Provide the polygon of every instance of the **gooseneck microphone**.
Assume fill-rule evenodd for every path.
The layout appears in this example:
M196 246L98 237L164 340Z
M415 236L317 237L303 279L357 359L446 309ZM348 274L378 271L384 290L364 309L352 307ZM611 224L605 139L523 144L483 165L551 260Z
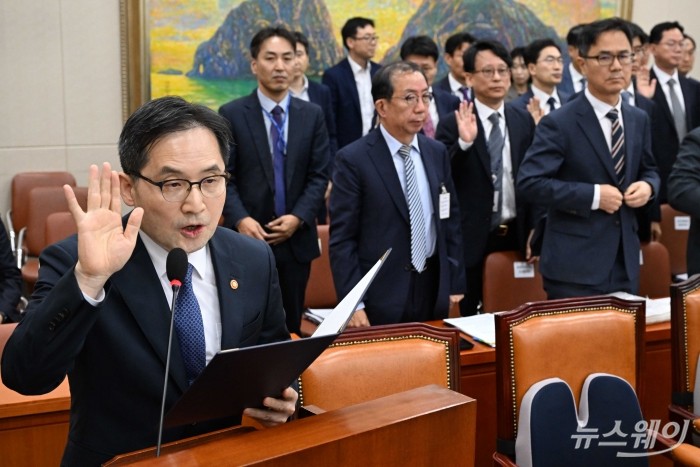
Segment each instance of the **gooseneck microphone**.
M174 248L168 254L166 261L166 273L172 287L173 293L171 308L171 316L167 351L164 382L158 433L156 457L159 457L161 448L163 428L164 414L171 354L172 340L174 324L174 316L176 303L179 291L188 269L188 259L187 254L182 248Z

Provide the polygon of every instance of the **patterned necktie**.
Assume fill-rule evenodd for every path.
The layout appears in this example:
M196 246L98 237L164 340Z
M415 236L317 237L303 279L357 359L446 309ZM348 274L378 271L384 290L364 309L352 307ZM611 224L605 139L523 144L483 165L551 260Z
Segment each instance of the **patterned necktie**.
M492 124L492 128L487 143L487 148L490 156L492 179L495 194L498 193L498 201L493 210L491 220L491 230L496 229L501 222L502 202L502 187L503 169L502 156L505 140L502 132L500 128L500 113L494 112L487 118Z
M556 106L556 100L554 97L550 97L547 101L547 103L549 106L549 111L551 112L555 110L556 109L555 104Z
M271 123L270 132L273 148L273 162L275 185L275 195L274 199L275 213L277 217L286 214L286 199L285 176L285 144L283 132L283 109L279 106L275 106L271 112L274 123Z
M463 86L459 88L459 90L461 93L464 101L468 103L471 102L469 95L469 88L464 86Z
M672 106L672 112L675 126L678 136L679 142L683 139L687 132L684 112L678 96L675 90L676 81L674 79L670 79L668 83Z
M192 383L205 367L206 363L206 356L204 330L200 307L193 290L192 281L193 266L189 264L184 282L178 294L174 320L189 385Z
M624 170L625 166L625 158L624 135L623 129L619 118L618 109L613 108L605 115L612 122L611 137L611 153L614 167L620 187L624 184L625 176Z
M425 224L421 200L413 161L410 155L411 147L407 145L403 145L398 151L404 162L404 166L406 185L406 195L408 204L411 235L411 261L414 267L418 272L422 272L425 267L427 256L427 244Z
M583 91L587 88L586 87L587 82L585 77L580 79L581 87L581 91Z
M425 135L426 136L432 139L434 139L435 135L435 129L429 110L427 113L427 117L423 127L423 131Z

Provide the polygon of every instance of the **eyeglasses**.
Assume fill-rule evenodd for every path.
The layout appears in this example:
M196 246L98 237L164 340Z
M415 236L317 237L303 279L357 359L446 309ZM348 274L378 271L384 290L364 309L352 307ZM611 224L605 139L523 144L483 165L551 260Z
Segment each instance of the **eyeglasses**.
M646 48L643 46L636 46L638 47L633 47L633 51L634 55L645 55L646 53Z
M379 40L379 36L375 35L367 35L359 37L354 37L355 40L362 41L367 41L371 43L373 42L377 42Z
M621 65L627 65L631 64L635 56L633 53L627 52L623 52L616 55L608 53L602 53L598 55L594 56L585 56L581 55L582 58L587 59L593 59L597 60L598 64L605 67L612 65L615 59L617 59Z
M483 74L484 77L488 79L492 79L497 72L501 76L509 76L511 73L511 69L507 67L500 67L498 68L485 68L480 70L476 70L473 72L474 74L479 73Z
M159 188L164 199L169 202L182 202L187 198L193 186L198 185L203 196L209 198L214 198L221 195L225 192L227 181L231 178L229 173L220 174L206 177L197 182L193 182L185 179L172 179L156 182L138 173L129 173L129 175L139 178Z
M670 49L678 48L682 48L683 46L683 40L679 41L672 40L670 41L666 41L659 44L663 46Z
M424 105L428 106L433 99L433 94L429 92L420 95L414 94L408 94L404 96L392 96L391 99L395 98L403 101L410 107L416 107L420 98Z
M565 63L563 57L560 57L548 56L539 61L545 62L549 65L553 65L556 61L557 64L561 64Z

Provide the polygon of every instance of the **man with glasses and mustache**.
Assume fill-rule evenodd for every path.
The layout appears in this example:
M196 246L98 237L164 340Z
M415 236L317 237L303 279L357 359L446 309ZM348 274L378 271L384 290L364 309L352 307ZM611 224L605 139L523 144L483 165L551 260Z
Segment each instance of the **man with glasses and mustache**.
M535 124L528 112L511 104L503 104L510 85L512 63L509 53L502 44L492 41L479 41L474 43L464 55L464 68L474 93L473 104L462 103L459 110L441 121L436 137L448 147L452 163L452 174L460 207L463 240L462 244L466 274L466 297L460 305L463 316L476 314L482 297L482 276L484 261L488 254L495 251L520 250L531 260L531 254L526 244L537 217L528 206L515 197L514 179L524 155L532 140Z
M218 226L226 195L226 163L231 136L226 121L207 107L190 104L177 97L166 97L147 102L127 120L118 142L122 173L113 171L108 163L90 167L87 212L83 212L69 186L63 188L79 233L43 250L36 288L22 321L8 341L1 361L3 384L25 395L45 394L57 387L68 374L71 394L70 429L61 466L99 466L116 455L156 445L163 390L173 294L167 271L168 252L177 247L187 252L189 265L177 301L165 410L169 410L187 389L190 383L219 350L251 346L289 339L273 255L268 245ZM266 409L246 409L245 413L267 425L283 423L294 411L297 393L289 387L280 396L259 401ZM163 441L167 442L236 424L240 420L228 419L164 430ZM122 218L122 202L134 209Z
M639 286L640 244L637 235L634 209L646 205L659 191L659 178L651 151L650 122L647 114L624 101L621 97L631 78L632 56L632 36L626 21L617 17L590 23L581 33L578 59L587 81L587 89L554 113L543 117L536 129L533 142L520 166L516 186L519 195L527 202L540 203L548 209L539 263L545 290L550 299L604 294L619 291L636 294Z
M371 79L380 67L377 63L371 61L375 54L379 38L376 34L373 20L360 17L356 17L348 19L341 31L343 43L348 52L348 57L324 72L321 82L330 88L336 124L338 149L360 138L368 133L372 126L375 109L371 89Z
M654 59L654 64L650 73L650 78L656 81L656 88L652 99L656 105L656 115L652 129L652 142L661 180L661 186L657 202L662 203L667 202L666 186L667 178L676 159L680 144L687 133L700 125L700 83L682 76L678 70L683 57L684 28L677 22L662 22L653 27L650 33L650 52Z
M464 274L462 264L459 212L450 171L449 158L444 145L421 134L432 97L427 81L419 66L411 62L396 62L381 69L373 79L372 93L381 125L363 138L341 149L337 154L330 203L330 258L334 281L339 298L344 297L388 248L393 249L349 324L354 327L394 323L442 319L447 317L450 305L460 301L464 292Z

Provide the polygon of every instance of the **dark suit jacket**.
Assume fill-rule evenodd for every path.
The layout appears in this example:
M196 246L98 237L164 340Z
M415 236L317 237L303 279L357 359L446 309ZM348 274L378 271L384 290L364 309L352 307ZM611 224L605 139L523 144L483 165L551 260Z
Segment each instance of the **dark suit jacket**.
M7 322L17 322L22 318L16 308L20 300L22 289L22 278L20 270L17 267L8 236L2 221L0 221L0 312L5 314Z
M2 359L2 379L7 386L20 393L29 395L46 393L57 387L67 374L70 382L71 398L70 432L63 462L67 465L96 465L118 454L151 446L156 444L170 323L169 307L159 279L144 245L139 238L132 256L123 268L109 279L105 287L106 297L98 307L92 307L83 297L73 273L77 258L77 238L73 236L44 250L36 289L24 318L7 343ZM209 243L217 283L222 325L221 348L226 349L244 347L288 339L274 259L270 249L264 243L219 227ZM187 388L186 374L176 334L174 334L166 403L166 410L173 406ZM198 433L204 426L191 426L165 431L164 440L168 441ZM240 287L234 291L228 284L235 277Z
M447 146L452 160L452 175L461 212L461 218L465 267L473 267L484 258L490 227L494 195L489 153L487 148L486 135L477 114L478 135L471 147L465 152L459 147L456 117L452 115L442 119L435 137ZM511 164L514 178L517 173L521 162L533 138L535 124L529 113L506 103L504 111L511 151ZM517 199L516 204L517 217L516 222L519 246L524 250L529 230L535 226L535 214L529 204Z
M332 105L332 100L330 90L326 85L310 80L308 82L308 93L310 101L311 102L321 107L323 111L329 138L329 144L331 161L332 161L338 149L336 123Z
M324 72L321 82L330 89L333 109L336 121L338 149L362 137L362 118L358 92L353 72L347 57ZM379 64L370 61L370 73L371 77L381 68Z
M319 106L291 97L288 120L287 150L285 172L287 212L300 218L304 223L287 242L296 260L300 262L309 262L320 254L317 239L316 216L323 201L328 179L329 143L323 112ZM250 216L263 225L275 218L274 203L274 172L268 136L259 99L255 91L250 95L230 102L219 108L219 113L229 121L235 143L231 147L227 170L232 176L227 188L227 197L223 213L225 221L224 225L233 229L243 217Z
M575 94L574 86L570 70L569 69L569 62L566 62L563 67L562 78L561 82L557 86L557 90L563 93L571 96Z
M528 90L516 99L511 102L511 104L523 110L527 111L527 106L531 98L533 98L534 94L531 87L529 87ZM557 88L557 92L562 106L572 99L573 95L565 92L558 87Z
M610 153L593 108L585 95L580 95L552 114L544 117L537 126L533 142L520 167L517 182L518 193L528 202L543 203L548 209L540 262L540 272L548 279L575 284L592 285L601 283L608 278L616 257L618 247L622 241L626 271L633 284L639 277L639 244L636 220L632 209L623 204L619 211L611 215L599 210L591 210L595 184L618 185ZM633 181L645 181L650 184L654 193L658 193L659 179L652 156L648 116L642 111L623 102L622 110L625 139L625 184L619 188L624 192Z
M380 130L377 129L338 152L330 203L331 218L329 251L334 281L339 298L344 297L389 247L392 251L367 293L364 300L369 320L373 324L399 323L404 310L410 285L410 228L408 206L388 147ZM439 256L440 272L439 288L434 319L447 318L449 306L449 295L464 293L465 276L462 261L459 210L450 173L449 159L444 145L418 134L418 143L430 187L437 233L436 252ZM442 187L452 194L449 219L439 219L439 197Z
M451 114L458 109L461 100L456 96L449 92L433 87L432 91L438 115L441 120L447 115Z
M651 125L653 150L661 179L661 186L658 198L659 203L667 202L666 183L680 146L672 114L661 85L657 84L655 93L652 99L656 105L656 111ZM688 131L700 126L700 83L683 77L679 75L679 84L684 98L686 118L686 126ZM652 68L650 75L650 79L657 79Z
M681 145L679 153L668 179L668 196L670 204L676 209L691 215L691 225L689 233L687 248L688 276L700 273L700 128L696 128L687 134Z

